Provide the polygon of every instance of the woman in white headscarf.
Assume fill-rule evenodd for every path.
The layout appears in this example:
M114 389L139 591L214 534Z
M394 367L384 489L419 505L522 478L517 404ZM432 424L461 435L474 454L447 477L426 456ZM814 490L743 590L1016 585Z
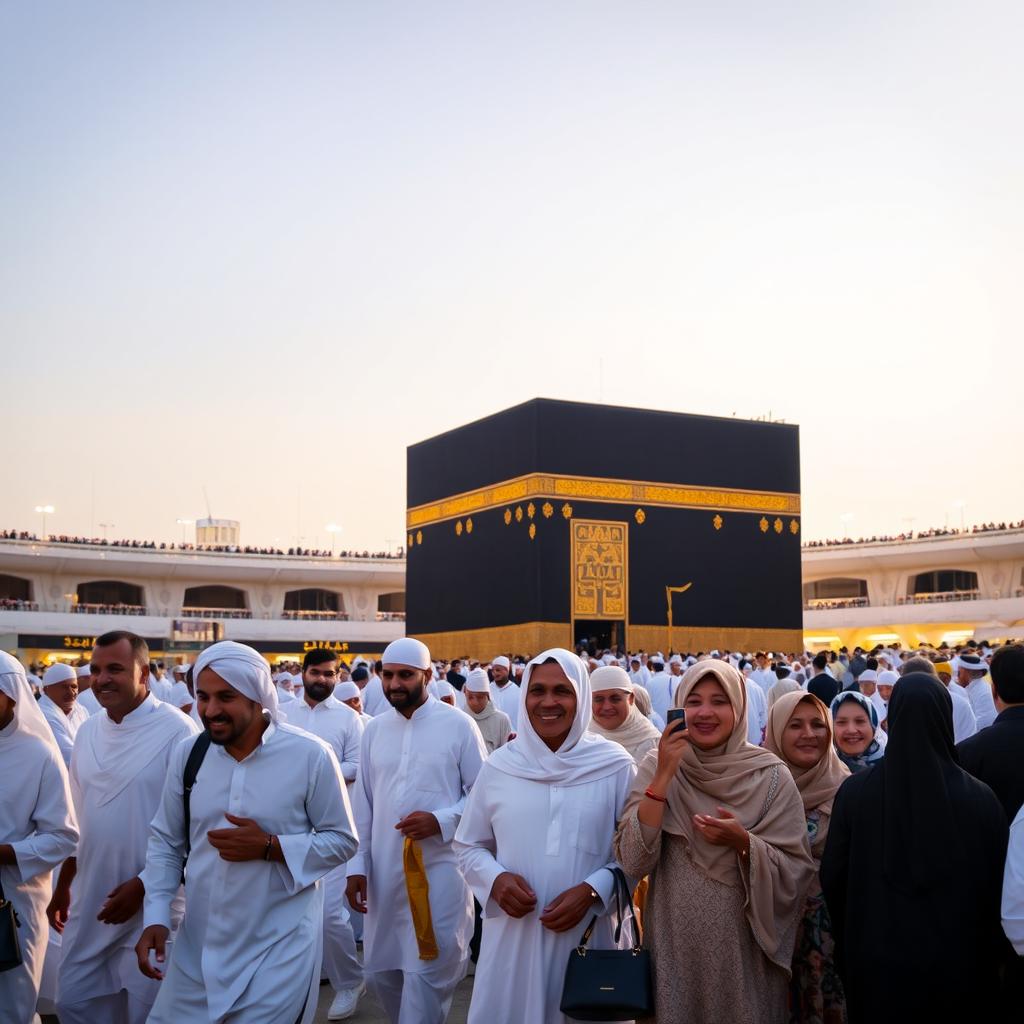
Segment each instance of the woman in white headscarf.
M599 917L589 945L593 948L614 947L614 924L607 915L614 903L612 839L617 815L626 800L636 769L632 758L622 747L587 730L592 718L590 681L581 659L565 649L549 650L530 661L523 677L516 739L494 752L483 766L468 799L454 842L461 869L483 908L483 934L468 1022L531 1021L559 1024L567 1020L559 1010L567 960L593 915ZM622 946L630 939L628 927L619 938Z
M462 692L464 697L464 709L475 722L484 741L488 754L504 745L513 734L509 717L496 707L491 697L491 688L486 670L476 668L469 673Z
M46 908L51 896L51 872L74 853L79 836L65 765L52 733L38 706L20 662L0 651L0 869L1 898L11 901L21 923L17 933L22 953L22 965L0 973L0 1019L11 1024L29 1024L34 1021L47 944Z
M591 684L593 708L593 718L589 727L589 731L621 744L638 763L650 750L656 749L662 734L641 712L636 704L633 684L629 676L621 667L607 666L598 669L591 674Z

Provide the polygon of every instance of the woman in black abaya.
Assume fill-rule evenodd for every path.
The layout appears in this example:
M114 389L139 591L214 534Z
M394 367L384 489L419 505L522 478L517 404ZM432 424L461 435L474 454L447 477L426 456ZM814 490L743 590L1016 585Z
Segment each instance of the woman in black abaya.
M1001 948L1000 895L1009 828L1001 805L991 790L959 767L954 746L951 697L937 679L921 672L903 677L894 689L889 706L888 745L885 758L844 782L837 792L821 868L822 889L833 925L838 969L844 985L850 1024L920 1021L999 1021L998 959Z

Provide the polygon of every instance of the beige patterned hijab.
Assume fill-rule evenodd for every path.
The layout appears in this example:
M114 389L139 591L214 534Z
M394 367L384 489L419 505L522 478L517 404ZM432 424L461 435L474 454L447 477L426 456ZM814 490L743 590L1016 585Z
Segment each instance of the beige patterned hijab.
M721 660L705 660L692 665L683 676L673 704L681 708L696 685L711 676L719 684L730 701L735 719L733 730L724 745L704 751L691 744L686 747L680 768L667 789L662 831L682 838L692 863L706 876L746 892L746 915L754 937L767 957L789 972L797 919L803 908L803 898L815 870L807 838L806 820L800 795L789 771L775 754L747 742L747 700L744 679L737 669ZM712 845L698 833L692 817L698 814L719 816L718 805L730 811L750 834L749 864L730 847ZM634 788L623 814L623 821L634 812L656 772L658 751L651 751L642 761Z

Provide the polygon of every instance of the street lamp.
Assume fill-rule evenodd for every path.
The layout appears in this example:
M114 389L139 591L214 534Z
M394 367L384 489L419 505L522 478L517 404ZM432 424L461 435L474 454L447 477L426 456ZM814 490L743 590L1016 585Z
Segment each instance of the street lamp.
M342 531L342 526L332 522L326 525L325 529L331 536L331 553L332 559L335 555L336 534Z
M176 518L176 523L182 527L182 545L186 544L186 528L189 526L194 525L194 521L186 518Z
M47 540L46 523L46 517L55 512L54 506L48 504L44 505L36 505L34 511L42 516L42 540Z

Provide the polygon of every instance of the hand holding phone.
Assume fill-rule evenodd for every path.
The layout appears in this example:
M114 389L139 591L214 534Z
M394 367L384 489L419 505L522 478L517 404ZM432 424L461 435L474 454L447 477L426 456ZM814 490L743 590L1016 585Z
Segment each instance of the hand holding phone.
M666 718L666 723L667 727L672 727L672 731L680 732L686 729L686 718L685 709L679 708L672 708L667 711ZM675 722L681 722L681 727L673 727Z

